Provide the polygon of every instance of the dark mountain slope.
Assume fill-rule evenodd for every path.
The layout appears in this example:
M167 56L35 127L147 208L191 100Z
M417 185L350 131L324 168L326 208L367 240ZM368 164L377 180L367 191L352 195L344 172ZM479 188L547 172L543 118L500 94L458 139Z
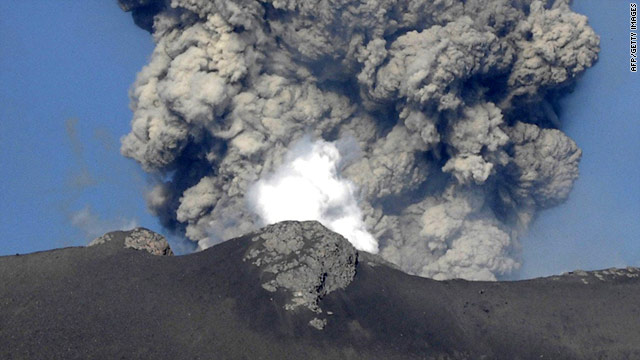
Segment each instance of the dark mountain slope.
M288 222L219 245L202 252L186 256L158 256L121 246L127 232L114 233L114 241L85 248L72 248L0 258L0 359L468 359L640 359L640 270L631 269L569 274L555 277L515 282L437 281L406 275L363 253L350 260L351 246L343 239L311 222ZM285 308L299 298L312 299L290 310ZM302 246L283 256L292 240ZM296 285L307 293L296 295ZM347 270L353 265L355 277ZM276 291L265 284L275 284Z

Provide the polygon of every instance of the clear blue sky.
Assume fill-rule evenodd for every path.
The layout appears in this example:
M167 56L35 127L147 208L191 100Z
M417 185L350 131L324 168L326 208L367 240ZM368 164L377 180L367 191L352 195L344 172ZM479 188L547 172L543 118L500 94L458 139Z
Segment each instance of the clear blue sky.
M115 1L57 1L26 0L0 2L0 128L0 255L31 252L59 247L85 244L94 234L72 224L74 214L84 214L85 223L98 231L133 222L160 232L158 222L146 212L142 193L147 184L139 166L119 155L119 138L129 131L130 114L127 92L137 73L146 62L153 48L150 35L135 27L129 15L121 12ZM586 73L574 92L563 101L562 119L566 132L584 149L580 179L566 204L543 213L523 241L524 263L521 275L527 277L552 274L577 268L589 269L628 265L640 266L640 121L638 99L640 92L640 75L628 72L628 0L575 0L574 9L589 16L591 24L601 36L602 50L599 63Z

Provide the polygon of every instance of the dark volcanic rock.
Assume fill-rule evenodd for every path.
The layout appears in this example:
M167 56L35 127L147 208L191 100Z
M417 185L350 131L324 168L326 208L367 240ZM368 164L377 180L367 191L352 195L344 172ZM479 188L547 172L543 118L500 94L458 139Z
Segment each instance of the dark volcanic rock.
M18 256L0 257L0 359L413 359L640 359L640 270L633 268L574 273L546 278L512 282L437 281L408 275L389 267L363 252L357 254L342 238L312 223L286 222L187 256L154 256L113 241L98 246L69 248ZM293 311L284 308L296 298L303 300ZM310 291L307 295L295 297L293 291Z
M156 233L145 228L137 228L130 231L116 231L108 233L91 241L88 246L114 246L124 248L128 248L145 251L153 255L166 256L172 256L174 254L167 241L163 236Z

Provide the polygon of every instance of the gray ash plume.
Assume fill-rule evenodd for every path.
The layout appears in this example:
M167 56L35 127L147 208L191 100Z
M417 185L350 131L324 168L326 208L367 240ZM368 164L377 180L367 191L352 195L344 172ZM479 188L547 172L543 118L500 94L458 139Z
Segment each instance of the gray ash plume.
M330 143L352 139L358 146L357 156L343 150L335 166L338 180L350 183L346 197L356 198L363 227L376 240L380 255L409 273L436 278L497 279L519 269L519 238L539 211L565 201L578 174L580 148L561 131L556 109L557 100L596 59L600 41L583 16L570 11L568 0L372 0L366 1L344 0L223 0L120 1L124 10L133 10L139 25L151 31L157 46L131 89L132 131L122 139L122 154L138 161L145 170L157 176L158 184L148 195L148 205L166 227L205 247L255 229L266 222L248 203L247 192L295 159L294 146L306 137ZM299 202L326 201L320 197ZM326 211L339 207L333 203Z

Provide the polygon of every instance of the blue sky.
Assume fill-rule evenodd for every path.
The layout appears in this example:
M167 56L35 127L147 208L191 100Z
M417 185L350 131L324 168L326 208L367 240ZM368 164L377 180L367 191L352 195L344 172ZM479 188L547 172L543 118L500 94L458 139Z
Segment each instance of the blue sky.
M564 131L584 150L580 166L580 177L576 183L568 201L560 206L543 212L523 239L524 263L521 275L527 277L546 275L579 268L590 269L607 267L640 266L640 120L638 98L640 94L640 73L630 73L629 65L629 0L575 0L573 10L589 16L589 23L601 37L601 51L598 63L586 72L577 85L576 90L562 101L562 111L560 115Z
M139 224L157 229L156 220L146 213L142 193L146 184L142 173L136 164L119 156L119 137L128 131L131 114L128 105L128 90L136 74L147 61L154 46L149 34L135 27L129 15L123 13L113 1L0 1L0 85L0 192L0 254L22 253L58 247L84 244L90 235L71 225L72 215L86 208L94 215L86 220L99 227L109 227L135 219Z
M0 4L0 121L0 255L31 252L65 246L83 245L98 232L133 222L162 233L156 220L146 212L142 193L148 185L145 176L136 164L119 155L119 138L129 131L128 90L137 73L147 61L154 46L149 34L135 27L129 15L122 13L113 1L0 1ZM631 265L640 266L640 122L637 99L640 92L640 75L628 71L628 1L576 0L574 10L590 16L590 23L601 36L602 50L598 64L586 73L574 92L563 100L561 119L567 132L583 149L581 175L567 203L542 213L528 235L522 239L524 263L521 273L523 277L546 275L579 268L587 269Z

